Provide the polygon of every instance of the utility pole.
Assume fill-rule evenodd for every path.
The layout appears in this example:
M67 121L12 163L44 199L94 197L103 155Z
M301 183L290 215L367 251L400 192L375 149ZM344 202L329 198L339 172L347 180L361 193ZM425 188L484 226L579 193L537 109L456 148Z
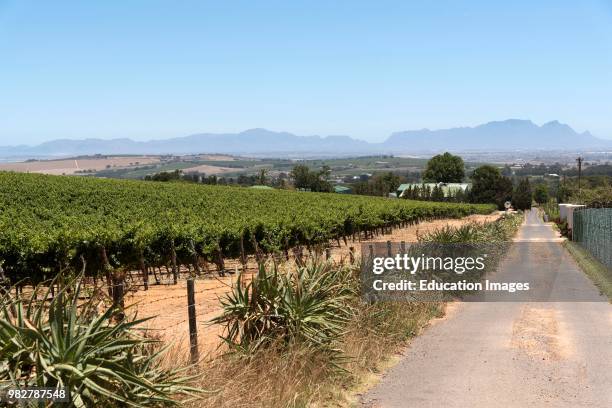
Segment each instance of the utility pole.
M581 174L583 158L579 156L576 160L578 164L578 196L581 197Z

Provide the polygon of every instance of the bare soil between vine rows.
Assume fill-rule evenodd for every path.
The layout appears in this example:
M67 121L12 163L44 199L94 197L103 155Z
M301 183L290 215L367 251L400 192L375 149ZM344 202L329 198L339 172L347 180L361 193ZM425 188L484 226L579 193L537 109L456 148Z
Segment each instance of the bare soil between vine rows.
M131 306L132 312L137 312L139 318L154 317L142 326L150 330L149 334L181 350L187 350L188 345L187 298L186 280L181 278L176 285L170 284L156 285L154 279L150 278L149 290L139 290L126 295L126 306ZM230 291L232 286L236 283L237 275L218 276L216 272L210 272L197 279L195 283L195 294L198 334L198 344L201 355L211 356L223 351L225 347L220 337L223 329L220 325L210 325L209 321L222 312L220 298ZM348 262L350 255L350 247L354 248L355 256L359 258L361 245L365 242L405 241L414 243L420 235L448 226L456 227L472 222L482 223L496 221L501 215L501 211L486 215L472 215L459 219L443 219L423 222L404 228L394 228L390 233L359 241L348 241L348 246L340 239L340 247L335 241L331 243L331 255L334 262ZM257 264L254 257L249 257L244 279L249 280L257 270ZM237 270L242 267L237 260L226 260L226 269ZM164 273L163 282L169 281Z

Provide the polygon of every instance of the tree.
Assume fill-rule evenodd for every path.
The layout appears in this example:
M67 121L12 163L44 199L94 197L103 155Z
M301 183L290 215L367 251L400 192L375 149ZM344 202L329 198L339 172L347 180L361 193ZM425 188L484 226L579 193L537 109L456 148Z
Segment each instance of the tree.
M497 205L499 210L505 209L505 202L512 200L513 190L513 185L512 181L509 177L501 176L499 180L497 181L497 185L495 197L495 202Z
M290 174L290 177L294 180L294 184L295 188L302 189L307 189L311 187L312 178L310 170L308 166L304 165L295 165Z
M471 177L473 183L469 195L470 201L474 203L496 203L499 209L503 209L505 202L511 199L513 191L512 181L507 177L502 176L500 170L496 167L489 165L484 165L475 169Z
M496 202L497 186L501 177L502 177L498 168L488 165L484 165L475 169L471 177L472 181L471 197L471 201L475 203L491 203Z
M391 192L395 192L400 184L400 177L391 172L387 172L382 174L378 174L373 177L372 181L374 189L374 195L383 196L387 196Z
M296 165L290 173L291 178L294 180L294 186L299 189L308 189L317 192L332 192L332 187L329 181L329 176L331 171L329 167L325 166L318 172L311 171L308 166L302 165Z
M150 181L159 181L164 182L181 180L183 176L182 170L177 169L171 172L163 172L157 173L153 175L149 175L145 176L145 180Z
M443 189L440 186L436 185L432 190L430 199L432 200L430 201L444 201L444 197L445 198Z
M510 166L506 164L502 170L501 173L503 176L510 177L513 175L513 172Z
M463 179L465 174L464 169L464 163L462 158L458 156L455 156L447 152L443 154L434 156L428 161L426 169L423 175L424 180L431 182L441 182L448 183L455 182L460 183Z
M357 195L387 196L391 192L395 192L401 183L401 177L391 172L386 172L384 173L378 173L366 181L361 181L353 184L353 190ZM408 198L405 193L404 198Z
M533 199L539 204L543 204L548 202L549 198L548 187L544 184L538 184L535 188L533 195Z
M559 185L559 186L557 190L556 198L558 203L563 203L567 201L570 197L572 192L570 187L564 182Z
M518 184L513 193L512 199L512 203L515 208L521 210L531 209L532 197L532 193L530 184L528 178L523 178Z
M265 185L266 183L268 173L268 169L266 168L262 168L258 171L258 175L257 180L259 185Z

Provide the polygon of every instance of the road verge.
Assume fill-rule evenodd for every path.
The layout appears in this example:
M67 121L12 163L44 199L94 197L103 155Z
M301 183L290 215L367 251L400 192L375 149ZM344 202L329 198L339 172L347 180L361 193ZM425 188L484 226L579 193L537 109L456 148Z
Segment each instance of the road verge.
M612 303L612 270L604 265L596 259L578 244L571 241L565 241L564 246L572 256L576 262L584 272L592 281L604 295L606 295Z

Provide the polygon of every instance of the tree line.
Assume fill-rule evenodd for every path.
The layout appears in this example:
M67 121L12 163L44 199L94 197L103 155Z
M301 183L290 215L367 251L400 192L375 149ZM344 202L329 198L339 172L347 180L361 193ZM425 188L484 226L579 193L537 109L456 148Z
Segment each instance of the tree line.
M461 157L446 152L430 158L420 178L421 184L417 185L415 174L406 175L390 171L375 174L365 179L344 184L352 189L353 194L388 197L390 193L395 193L401 184L408 181L413 182L402 194L402 198L416 200L442 202L493 203L500 209L505 209L505 203L509 201L513 203L514 208L523 209L530 208L532 200L539 202L547 202L549 195L548 187L538 184L534 190L527 177L520 178L508 176L507 168L501 169L491 165L483 165L477 168L470 174L466 176L465 163ZM316 192L334 192L334 187L331 180L332 173L330 167L324 165L319 169L312 169L303 164L298 164L288 173L281 173L275 177L270 177L267 168L261 169L255 174L249 175L243 174L236 177L226 177L196 173L183 174L181 170L146 176L145 180L158 181L183 181L215 185L238 185L243 186L266 185L278 188L293 188L298 190ZM461 183L467 180L471 182L470 188L445 188L441 183Z

